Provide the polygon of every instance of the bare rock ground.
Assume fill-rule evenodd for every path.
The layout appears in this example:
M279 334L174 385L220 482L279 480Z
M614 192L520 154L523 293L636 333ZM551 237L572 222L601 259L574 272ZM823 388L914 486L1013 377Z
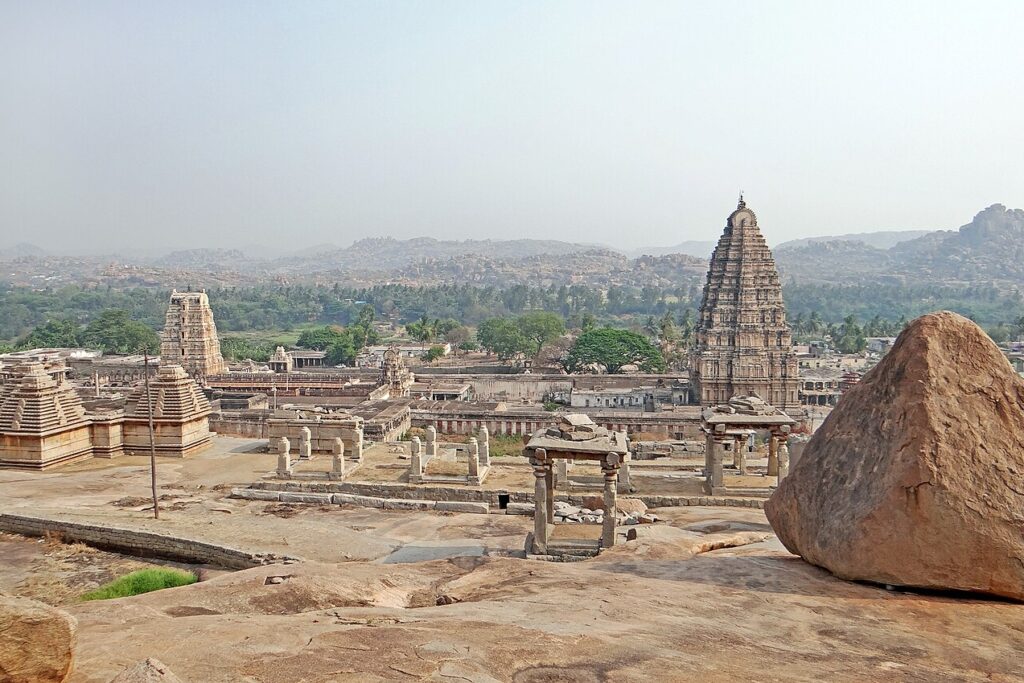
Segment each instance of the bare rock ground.
M521 547L532 522L528 517L388 511L298 505L285 516L268 511L268 503L229 500L217 484L249 482L273 467L273 455L247 453L239 440L219 440L218 450L195 459L161 463L159 486L181 504L152 520L146 511L112 504L124 497L145 495L148 474L141 460L86 463L55 474L0 473L0 510L169 532L250 550L298 556L305 561L221 574L197 584L119 600L65 604L79 624L73 682L105 683L139 661L154 657L185 682L470 681L824 681L1010 681L1024 679L1024 606L1007 602L894 591L842 581L786 552L772 533L762 512L746 508L661 508L653 511L664 523L646 525L640 537L585 563L550 563L502 556ZM20 563L0 564L0 588L25 578Z

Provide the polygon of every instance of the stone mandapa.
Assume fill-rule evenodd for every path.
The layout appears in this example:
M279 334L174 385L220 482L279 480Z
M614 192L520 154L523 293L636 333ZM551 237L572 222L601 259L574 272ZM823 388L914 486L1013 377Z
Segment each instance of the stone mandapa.
M905 329L888 355L846 394L807 445L804 455L765 506L766 515L783 545L809 562L827 569L840 578L914 587L976 591L1024 600L1024 380L1016 375L1001 352L977 325L954 313L944 312L919 317Z

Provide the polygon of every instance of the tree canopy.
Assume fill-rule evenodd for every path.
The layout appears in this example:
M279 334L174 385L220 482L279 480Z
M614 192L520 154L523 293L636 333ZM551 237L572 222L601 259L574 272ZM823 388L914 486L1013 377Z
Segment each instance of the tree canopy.
M642 372L659 372L665 370L666 364L661 352L644 336L630 331L605 327L591 330L580 335L564 359L563 365L567 372L580 372L591 366L598 366L610 374L619 374L626 365L636 365Z

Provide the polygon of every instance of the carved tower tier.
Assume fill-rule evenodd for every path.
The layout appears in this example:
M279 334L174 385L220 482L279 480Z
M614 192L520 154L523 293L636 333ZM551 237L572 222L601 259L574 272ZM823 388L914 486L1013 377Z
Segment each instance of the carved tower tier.
M747 207L741 196L737 209L728 217L725 229L712 255L695 332L695 346L690 355L690 377L694 400L703 405L726 403L735 396L755 395L779 408L797 408L799 381L797 359L792 350L791 330L787 323L779 276L770 250L758 227L756 215Z

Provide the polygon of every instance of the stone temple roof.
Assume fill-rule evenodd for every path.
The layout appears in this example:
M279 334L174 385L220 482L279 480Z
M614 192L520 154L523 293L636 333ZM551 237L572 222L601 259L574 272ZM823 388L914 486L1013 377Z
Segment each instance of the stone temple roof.
M783 411L769 404L756 395L732 397L728 403L714 406L704 410L702 416L704 422L708 424L792 425L798 422Z
M162 365L156 377L150 381L150 394L153 405L153 415L156 420L182 421L204 416L211 412L211 406L196 382L190 377L180 365ZM148 412L145 385L139 385L126 400L125 417L137 419L148 419Z
M623 454L628 453L628 440L625 432L614 432L595 424L588 415L581 414L568 414L561 417L558 425L535 432L526 447L527 452L542 448L550 452L572 452L584 454L600 454L613 452Z
M53 378L39 362L16 367L14 380L0 392L0 431L27 432L39 434L66 429L88 423L85 409L80 398L70 384Z

